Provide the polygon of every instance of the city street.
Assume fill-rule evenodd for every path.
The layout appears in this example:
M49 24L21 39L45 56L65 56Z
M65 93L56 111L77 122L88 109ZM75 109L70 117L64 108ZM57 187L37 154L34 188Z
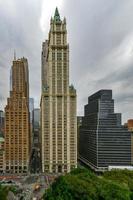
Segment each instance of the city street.
M53 182L57 176L52 174L53 175L49 174L46 175L42 174L30 174L32 175L24 176L11 176L7 175L3 176L0 176L0 181L2 185L8 185L17 187L17 191L18 191L16 195L16 200L30 200L34 199L38 200L42 198L44 194L46 189L48 189Z

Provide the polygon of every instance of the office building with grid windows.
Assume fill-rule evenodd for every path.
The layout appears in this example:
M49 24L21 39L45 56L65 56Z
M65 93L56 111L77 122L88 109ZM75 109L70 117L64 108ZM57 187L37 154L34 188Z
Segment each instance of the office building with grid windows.
M79 158L81 161L97 171L102 171L107 170L109 166L131 166L131 133L128 129L121 125L121 114L117 113L114 113L114 101L112 98L112 90L101 90L88 98L88 103L85 107L85 115L82 119L82 126L80 127L79 148Z
M18 174L19 173L27 173L28 171L29 166L30 144L30 125L29 104L29 81L28 62L26 58L22 58L18 60L14 59L13 64L11 68L12 73L12 89L10 92L10 96L7 100L7 104L5 108L5 157L6 173Z

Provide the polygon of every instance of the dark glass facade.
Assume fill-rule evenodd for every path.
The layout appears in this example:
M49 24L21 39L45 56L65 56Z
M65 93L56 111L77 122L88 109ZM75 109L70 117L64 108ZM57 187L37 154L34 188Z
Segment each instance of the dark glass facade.
M102 171L107 169L109 165L110 166L131 166L131 133L125 128L121 125L121 114L117 113L114 113L114 101L112 98L112 90L101 90L88 98L88 103L85 107L85 115L82 119L82 125L80 128L79 155L79 159L83 162L91 167L96 170Z
M4 117L5 119L4 113L1 109L0 111L0 132L1 130L4 134Z

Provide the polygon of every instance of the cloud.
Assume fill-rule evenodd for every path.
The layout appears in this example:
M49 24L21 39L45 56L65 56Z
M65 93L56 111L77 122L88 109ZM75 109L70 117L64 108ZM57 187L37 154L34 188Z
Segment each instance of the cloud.
M132 70L133 62L133 28L132 24L133 12L133 0L116 0L107 1L105 0L82 0L77 1L63 0L51 0L47 1L43 0L27 0L20 1L14 0L10 1L6 0L4 1L0 0L0 59L0 79L2 79L4 74L4 79L0 85L0 94L6 99L9 92L9 73L12 62L14 49L16 49L18 58L23 56L28 57L30 73L30 92L31 96L35 97L36 106L39 106L41 82L41 49L42 41L46 40L48 35L50 18L54 13L54 7L59 6L62 17L66 16L67 20L68 37L68 41L70 45L70 82L74 83L75 87L77 88L78 100L78 113L79 115L83 114L83 108L87 101L88 96L100 89L113 89L113 96L116 102L115 106L117 112L123 112L123 122L128 118L132 118L133 103L133 98L132 94L133 88Z
M133 6L133 2L131 1L117 0L119 1L111 0L113 1L100 0L102 1L95 0L83 1L78 1L75 8L75 2L73 1L70 6L69 0L66 3L66 8L65 12L67 16L68 25L70 37L69 38L70 44L71 64L70 72L71 70L71 78L72 82L74 82L78 92L78 113L83 115L83 105L87 103L87 97L93 93L100 89L113 89L113 96L116 101L115 107L117 108L116 110L123 113L123 121L129 118L133 117L132 110L133 110L132 101L133 99L131 94L130 97L130 102L128 97L132 92L132 80L133 52L133 29L132 24L133 12L132 14ZM124 103L126 98L126 104ZM122 102L124 105L123 107Z
M6 79L3 80L5 89L1 90L4 97L7 97L9 93L9 82L10 66L11 68L13 58L14 50L15 49L18 58L24 56L28 58L30 73L30 92L31 96L38 96L37 100L39 103L40 94L37 88L35 90L32 85L40 85L40 63L41 47L41 43L43 39L43 34L40 27L39 21L42 3L41 0L36 1L34 0L25 1L27 0L21 1L15 1L17 0L8 1L4 1L0 2L0 28L1 26L0 33L0 56L1 54L0 61L0 68L2 68L0 75L4 75L2 74L5 73ZM2 89L3 85L0 85ZM2 104L3 108L5 105Z
M43 0L42 3L42 7L40 21L40 25L43 32L44 32L46 37L47 37L47 34L49 25L49 21L54 12L56 7L58 6L59 10L60 8L60 11L63 5L63 0L56 0L52 1L54 0L48 0L50 1Z

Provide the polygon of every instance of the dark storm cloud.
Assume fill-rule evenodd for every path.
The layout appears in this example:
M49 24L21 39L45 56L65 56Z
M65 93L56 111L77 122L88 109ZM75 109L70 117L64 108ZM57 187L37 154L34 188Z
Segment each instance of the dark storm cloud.
M126 119L133 116L133 81L132 77L133 67L133 28L132 24L133 14L133 0L124 1L126 0L113 0L109 1L105 0L80 0L76 1L64 0L61 12L61 17L66 16L67 20L68 36L70 47L70 75L71 81L77 89L78 95L78 114L83 114L83 105L87 103L87 97L93 93L100 89L113 89L113 96L116 101L116 111L124 113L124 119ZM0 86L0 94L6 98L8 96L9 86L9 73L14 50L16 49L18 57L24 56L28 58L30 73L30 86L31 96L35 97L36 101L39 105L40 93L40 88L41 44L45 40L44 35L46 36L48 32L48 26L45 27L47 33L43 33L40 26L40 20L42 9L42 0L34 0L22 1L14 0L10 1L6 0L4 2L0 1L0 70L1 68L0 76L3 80ZM54 13L50 13L51 16Z
M133 31L131 20L133 16L132 11L133 5L133 1L117 0L119 1L114 0L110 1L102 0L98 1L98 0L85 0L79 1L76 6L74 1L71 2L71 5L68 0L66 4L68 19L68 23L71 35L70 37L71 41L72 48L76 47L77 51L74 51L74 56L78 58L79 62L79 58L83 57L85 62L83 64L81 58L78 66L80 65L80 71L84 70L88 71L86 64L91 64L94 66L88 66L91 70L97 67L97 62L102 60L116 48L120 45L123 40L128 35Z
M123 88L124 90L124 88L129 86L132 87L133 87L133 64L129 65L128 64L124 70L118 70L114 72L111 73L107 76L102 79L100 79L101 84L105 83L106 84L113 84L118 82L122 84ZM130 86L129 84L130 82Z
M78 92L78 109L79 113L83 113L83 104L87 104L87 97L93 93L100 89L113 89L113 95L116 100L116 110L124 113L124 119L129 117L133 117L133 81L132 77L133 67L133 28L132 24L133 14L133 1L131 0L127 1L123 0L113 0L109 1L103 0L84 0L82 1L78 1L75 5L75 1L65 1L65 12L67 16L68 25L69 31L68 30L69 35L71 60L71 79L75 84L77 88Z

